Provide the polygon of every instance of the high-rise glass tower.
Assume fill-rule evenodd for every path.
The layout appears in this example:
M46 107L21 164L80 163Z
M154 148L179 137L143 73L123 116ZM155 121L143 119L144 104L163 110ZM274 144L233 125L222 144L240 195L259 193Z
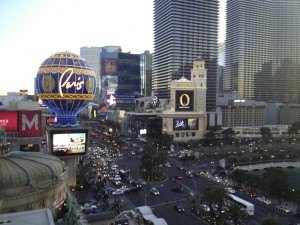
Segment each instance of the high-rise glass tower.
M96 79L96 92L94 101L98 102L99 104L99 97L101 85L100 80L100 69L101 71L100 64L100 53L104 52L102 51L109 52L122 52L121 47L119 46L109 46L99 47L85 46L80 48L80 56L84 58L89 64L93 69L95 73Z
M216 102L216 89L217 69L218 47L217 41L218 37L218 12L219 4L218 0L154 0L154 43L153 66L153 72L152 89L159 98L169 98L170 94L170 81L174 79L180 79L183 75L190 80L190 71L195 60L200 57L204 59L207 71L207 110L214 110Z
M294 0L263 0L259 1L255 0L227 0L226 53L224 77L224 91L236 91L238 95L247 99L264 100L264 101L297 103L300 102L300 29L300 1Z

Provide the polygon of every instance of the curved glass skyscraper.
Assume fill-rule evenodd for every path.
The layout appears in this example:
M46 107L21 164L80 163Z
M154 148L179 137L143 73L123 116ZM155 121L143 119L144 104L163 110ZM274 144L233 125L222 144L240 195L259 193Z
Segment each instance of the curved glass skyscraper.
M218 46L217 42L218 36L218 11L219 5L218 0L154 0L154 39L153 70L152 89L159 98L169 98L170 93L169 86L171 80L181 78L184 74L186 78L190 79L190 71L194 60L200 57L204 58L207 71L207 110L211 110L215 108L216 100L217 61L218 55Z
M300 9L300 1L296 0L235 0L227 0L227 20L226 43L226 53L224 77L224 91L236 91L238 95L247 99L263 100L270 102L279 102L300 103Z

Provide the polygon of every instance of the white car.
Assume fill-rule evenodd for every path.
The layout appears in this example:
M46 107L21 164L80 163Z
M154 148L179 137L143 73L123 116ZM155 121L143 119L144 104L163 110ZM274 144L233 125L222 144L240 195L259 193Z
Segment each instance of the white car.
M225 190L230 193L235 193L235 190L234 189L230 187L226 187Z
M256 199L261 202L266 203L264 204L270 205L272 203L271 200L270 200L267 198L263 196L259 197L256 198Z
M210 211L210 207L204 204L202 204L201 207L201 209L202 207L204 211L209 212Z
M124 190L120 190L118 189L114 191L113 190L112 195L116 196L114 195L120 195L124 194Z
M154 195L156 196L160 195L160 194L157 188L153 187L155 188L151 188L150 192Z
M120 181L121 179L122 178L118 175L117 174L114 178L115 181Z

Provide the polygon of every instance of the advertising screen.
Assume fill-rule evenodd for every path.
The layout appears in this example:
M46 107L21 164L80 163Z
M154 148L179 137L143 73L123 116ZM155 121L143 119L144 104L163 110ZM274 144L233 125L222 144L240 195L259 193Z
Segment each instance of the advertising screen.
M16 111L0 111L0 127L5 129L6 132L18 132L18 112Z
M87 149L88 137L88 130L86 129L74 129L70 130L51 130L50 133L50 151L51 151L53 155L60 156L71 156L82 155L86 154Z
M116 59L102 59L102 75L118 75L118 60Z
M181 111L179 112L188 111L194 111L194 91L182 90L177 90L176 93L176 102L175 111Z
M184 118L175 118L177 119L173 119L173 130L197 130L198 128L198 119L196 118L188 118L190 119Z

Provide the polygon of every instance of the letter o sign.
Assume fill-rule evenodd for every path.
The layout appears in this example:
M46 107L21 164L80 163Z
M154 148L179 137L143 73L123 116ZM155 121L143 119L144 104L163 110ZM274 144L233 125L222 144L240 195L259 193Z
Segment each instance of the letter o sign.
M185 107L189 105L190 103L190 98L188 94L182 94L180 97L179 101L181 105Z

